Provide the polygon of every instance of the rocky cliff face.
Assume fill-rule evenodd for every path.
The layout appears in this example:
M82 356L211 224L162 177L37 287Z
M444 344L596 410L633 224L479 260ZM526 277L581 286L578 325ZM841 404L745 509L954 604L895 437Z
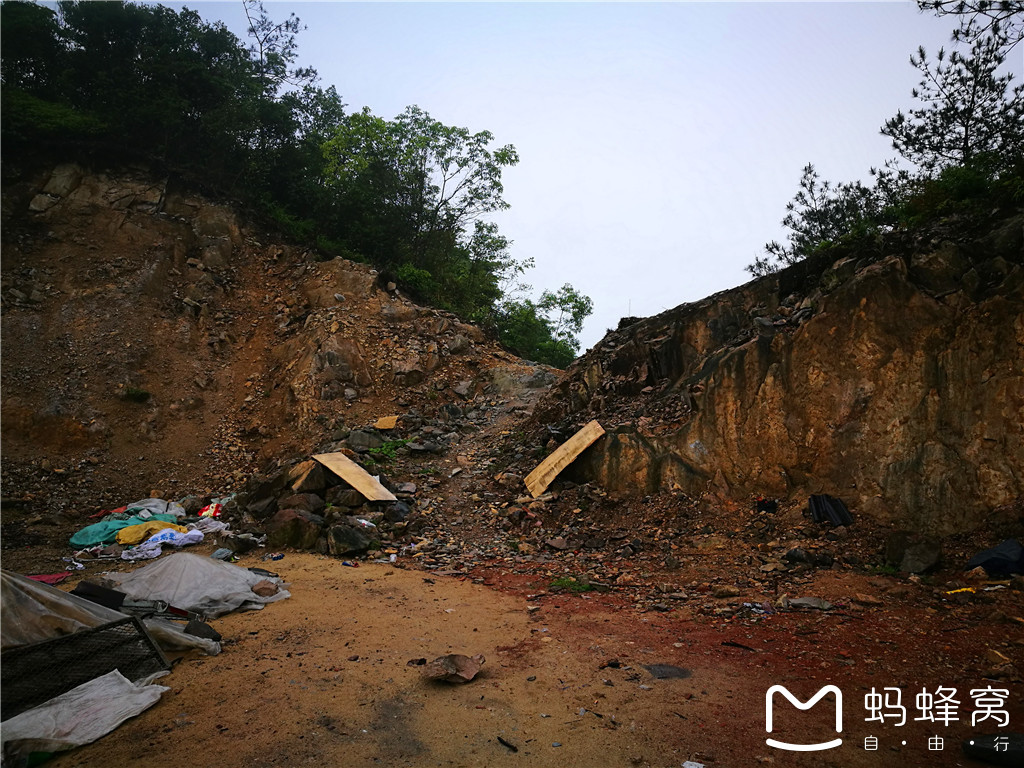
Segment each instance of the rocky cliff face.
M969 530L991 511L1024 495L1024 218L1018 214L989 227L986 235L945 233L907 243L892 235L869 253L848 253L809 260L781 273L638 322L612 333L578 362L536 411L540 419L568 429L596 416L610 434L582 456L574 469L578 479L596 479L609 488L641 494L675 489L690 495L709 493L736 498L756 494L793 498L824 492L842 497L858 512L883 522L938 533Z

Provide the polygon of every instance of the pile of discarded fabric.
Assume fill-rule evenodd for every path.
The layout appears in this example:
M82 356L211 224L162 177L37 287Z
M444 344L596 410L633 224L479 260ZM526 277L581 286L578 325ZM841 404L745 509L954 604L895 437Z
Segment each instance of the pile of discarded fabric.
M213 655L220 652L219 634L203 621L236 610L252 610L291 596L278 575L261 569L248 569L187 553L176 553L128 574L107 574L100 584L80 583L72 594L3 570L0 599L0 663L0 730L5 766L22 766L39 760L39 753L50 753L90 743L116 728L120 723L154 705L167 688L151 682L171 667L163 652L197 650ZM172 619L189 620L184 627Z
M34 763L33 754L51 753L92 742L155 703L167 688L150 683L170 667L162 650L197 650L212 655L220 652L220 643L188 634L173 622L157 618L142 620L4 570L0 574L0 673L2 680L0 687L0 727L5 767Z
M210 516L201 516L188 520L183 506L176 502L150 498L129 504L106 515L103 519L76 532L70 539L71 545L77 549L76 557L106 559L117 557L126 560L152 559L161 556L165 544L176 548L201 542L206 534L222 531L228 528L227 524Z

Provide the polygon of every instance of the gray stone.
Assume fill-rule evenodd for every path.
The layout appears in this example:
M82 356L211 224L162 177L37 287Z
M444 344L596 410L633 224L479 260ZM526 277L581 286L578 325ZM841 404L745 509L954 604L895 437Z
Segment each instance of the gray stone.
M29 208L30 212L43 212L51 208L59 202L59 198L44 194L38 194L30 201Z
M255 520L260 521L267 519L277 512L278 508L278 504L276 498L272 497L267 497L251 503L246 507L247 511Z
M374 433L356 430L351 432L346 440L346 443L350 449L362 453L381 447L384 442L380 436Z
M901 571L916 574L923 573L935 567L940 562L942 551L941 543L935 540L927 539L909 545L904 553L899 569Z
M73 162L56 166L42 191L47 194L61 197L65 197L77 188L80 184L84 174L82 168Z
M450 354L460 354L468 350L471 346L471 342L464 336L457 334L448 342L447 347Z
M326 500L332 505L353 508L359 507L365 503L365 498L359 491L346 487L338 486L327 491Z
M395 383L401 386L414 386L422 382L425 377L425 373L422 362L418 354L410 353L407 356L393 363L392 368Z
M398 501L387 504L383 511L383 517L386 522L393 523L404 522L412 512L411 507L403 501Z

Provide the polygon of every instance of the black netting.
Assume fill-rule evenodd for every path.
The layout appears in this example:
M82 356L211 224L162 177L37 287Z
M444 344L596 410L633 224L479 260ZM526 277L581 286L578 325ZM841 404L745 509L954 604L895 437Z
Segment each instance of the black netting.
M0 719L5 720L49 700L97 677L117 669L129 680L136 681L154 673L169 669L170 664L149 636L141 622L135 616L53 639L4 651L0 657Z

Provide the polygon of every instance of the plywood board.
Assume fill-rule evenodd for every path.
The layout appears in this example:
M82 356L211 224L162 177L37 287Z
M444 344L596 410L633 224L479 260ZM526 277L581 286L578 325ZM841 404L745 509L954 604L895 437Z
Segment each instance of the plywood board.
M319 454L311 457L333 472L358 491L369 501L397 501L396 497L361 467L343 454L339 453Z
M588 447L605 434L605 430L595 419L583 427L568 440L560 446L528 475L525 479L526 487L534 498L541 495L560 472L571 463Z

